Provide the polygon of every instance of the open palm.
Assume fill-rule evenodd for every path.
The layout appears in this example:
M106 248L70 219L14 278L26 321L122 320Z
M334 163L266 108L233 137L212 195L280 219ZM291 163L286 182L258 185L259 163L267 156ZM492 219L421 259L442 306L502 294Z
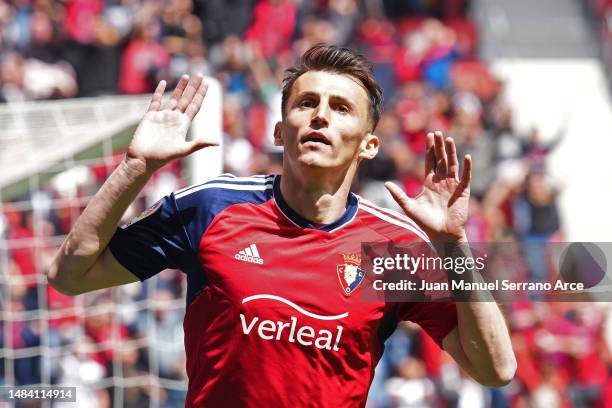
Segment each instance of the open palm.
M455 143L450 137L444 138L441 131L427 134L427 146L425 178L422 192L412 200L396 185L389 182L385 184L392 195L405 212L409 216L425 231L433 242L456 242L465 240L465 224L467 223L472 161L470 156L464 156L464 169L460 179L458 175L459 168Z
M199 149L217 144L217 143L205 140L185 141L187 133L193 119L200 109L207 90L207 85L200 74L190 81L188 75L183 75L169 99L162 105L162 98L166 84L166 81L160 81L154 93L147 111L140 123L127 150L128 157L142 160L150 171L155 171L172 160L184 157Z

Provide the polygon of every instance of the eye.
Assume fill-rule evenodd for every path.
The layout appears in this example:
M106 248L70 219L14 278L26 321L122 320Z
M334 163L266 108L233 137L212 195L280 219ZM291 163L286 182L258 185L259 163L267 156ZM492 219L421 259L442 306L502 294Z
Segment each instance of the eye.
M299 107L306 108L311 108L315 106L315 102L311 99L305 99L299 102Z
M342 113L348 113L350 110L348 106L343 104L341 104L336 107L336 110Z

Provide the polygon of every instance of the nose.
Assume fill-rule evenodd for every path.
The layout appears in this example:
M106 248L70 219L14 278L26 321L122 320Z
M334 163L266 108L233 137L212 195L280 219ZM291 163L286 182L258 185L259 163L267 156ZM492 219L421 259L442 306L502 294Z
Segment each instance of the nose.
M311 122L321 127L327 127L329 124L330 107L325 101L321 101L313 112L313 116Z

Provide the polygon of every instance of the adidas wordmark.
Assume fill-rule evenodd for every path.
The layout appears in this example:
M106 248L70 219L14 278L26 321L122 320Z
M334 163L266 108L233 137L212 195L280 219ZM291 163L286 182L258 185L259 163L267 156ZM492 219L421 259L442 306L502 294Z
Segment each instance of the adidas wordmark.
M263 264L264 262L260 256L257 248L255 244L251 244L250 246L236 253L234 257L235 259L247 262L259 264Z

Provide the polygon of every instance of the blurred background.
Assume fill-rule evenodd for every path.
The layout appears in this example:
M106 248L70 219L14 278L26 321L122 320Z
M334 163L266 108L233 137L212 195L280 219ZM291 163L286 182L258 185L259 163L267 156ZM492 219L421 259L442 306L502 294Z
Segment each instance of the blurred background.
M612 0L107 0L0 0L0 385L56 384L78 386L78 407L183 407L186 384L182 321L185 305L185 276L169 269L148 281L69 298L47 286L43 271L87 202L115 168L158 80L166 79L171 89L183 73L207 75L212 87L192 130L192 137L218 138L223 147L207 149L188 160L173 162L158 172L123 218L128 221L168 192L227 171L239 176L281 172L281 152L272 145L272 128L280 116L280 83L284 69L313 44L321 42L348 46L367 56L385 95L385 110L376 132L383 143L377 159L363 164L354 191L382 206L395 207L381 183L396 179L412 197L420 192L426 132L437 128L456 139L460 156L469 152L475 160L468 236L471 241L508 243L494 258L495 264L540 281L557 272L542 254L553 241L609 241L612 219L608 213L612 190L612 117L609 76L612 71ZM487 389L471 381L415 324L402 324L389 340L370 391L368 407L612 407L612 309L608 303L551 303L527 298L504 305L518 363L516 379L503 389Z

